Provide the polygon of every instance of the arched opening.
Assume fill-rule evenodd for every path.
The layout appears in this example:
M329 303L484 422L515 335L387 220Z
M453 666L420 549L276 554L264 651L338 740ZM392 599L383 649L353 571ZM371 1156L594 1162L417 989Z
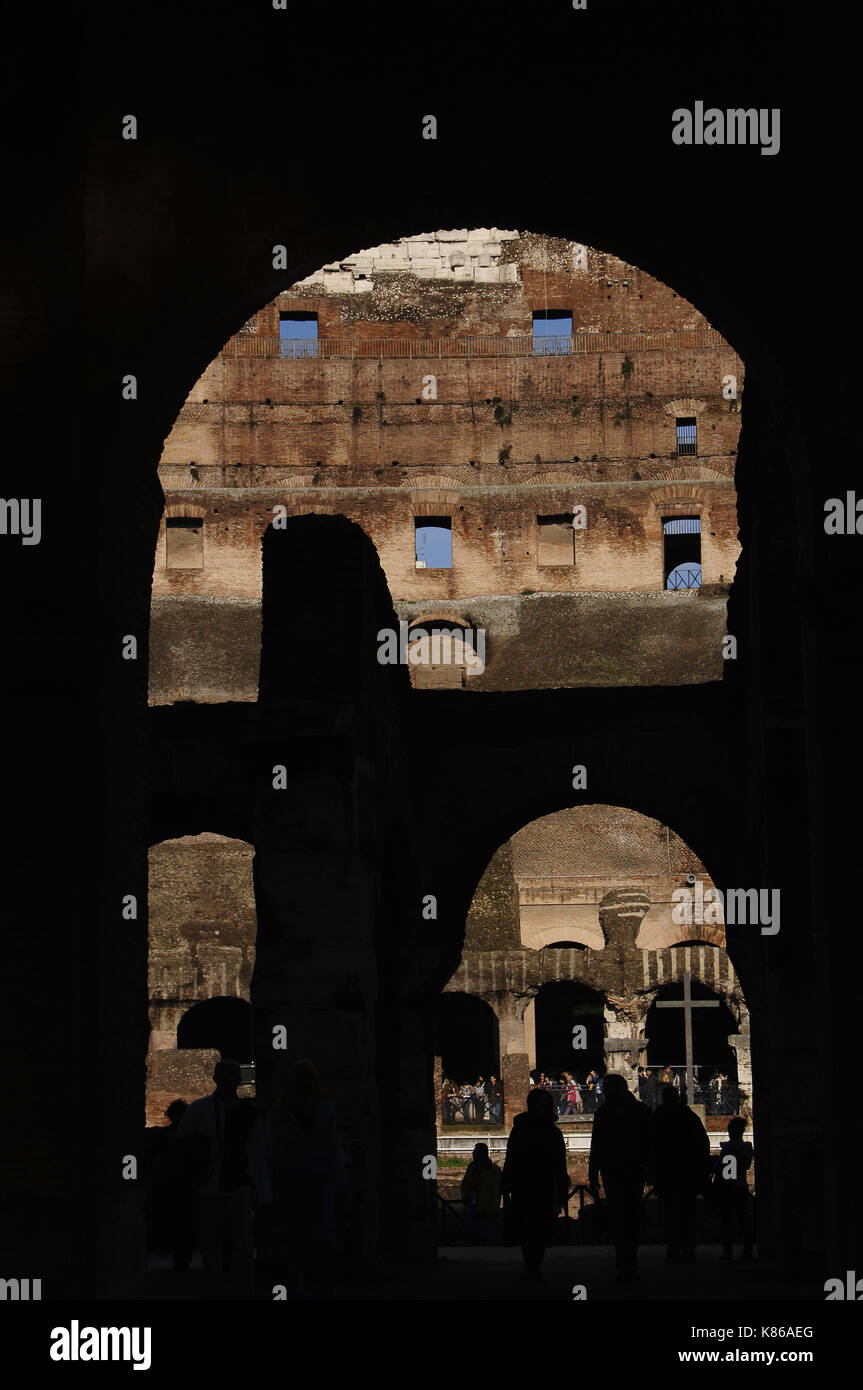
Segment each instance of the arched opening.
M217 1049L221 1056L246 1064L251 1063L253 1056L252 1027L252 1009L247 1001L230 997L220 997L201 1001L193 1005L180 1019L177 1028L177 1049Z
M434 1054L441 1059L441 1078L443 1089L441 1118L444 1123L470 1123L499 1118L482 1096L472 1095L467 1091L481 1083L488 1093L490 1078L500 1079L500 1051L498 1021L494 1011L488 1003L474 995L446 991L438 997L434 1021Z
M586 985L569 979L547 982L540 988L535 1001L536 1057L535 1078L538 1082L543 1074L550 1083L560 1110L565 1107L566 1077L572 1076L580 1086L583 1111L590 1113L594 1107L595 1093L588 1081L590 1073L604 1073L604 1000L600 993Z
M407 659L411 683L416 688L460 688L470 674L482 674L484 646L481 635L474 632L464 624L443 618L432 617L413 623L408 632Z
M646 1016L645 1033L649 1040L646 1061L656 1095L642 1096L654 1104L662 1085L671 1080L683 1096L685 1092L686 1048L686 1015L691 1018L693 1064L695 1088L690 1101L704 1106L707 1114L736 1114L738 1109L738 1085L737 1056L728 1041L729 1034L737 1034L738 1024L728 1006L716 992L698 980L692 979L688 987L693 1002L691 1009L685 1005L685 987L681 982L670 983L660 989Z
M676 290L617 257L571 239L497 227L410 235L341 256L280 290L234 331L195 384L165 444L159 470L167 501L153 576L151 700L156 704L191 698L253 701L261 590L257 546L262 524L325 510L362 526L377 549L399 620L413 622L418 605L471 599L473 623L493 647L495 660L410 663L414 686L494 690L591 685L653 685L673 670L680 684L722 679L726 599L740 552L733 486L744 366L723 336ZM655 604L648 596L660 589L708 590L700 604ZM281 588L269 534L264 543L264 627L269 589ZM327 629L308 636L309 662L326 661L335 645ZM285 681L308 665L282 643ZM701 491L698 514L679 515L687 486ZM595 373L599 353L622 358L619 371ZM287 561L283 576L292 599L302 579ZM260 667L264 687L278 665L272 653ZM547 274L555 275L555 304L548 304ZM584 483L591 489L591 508L580 499Z

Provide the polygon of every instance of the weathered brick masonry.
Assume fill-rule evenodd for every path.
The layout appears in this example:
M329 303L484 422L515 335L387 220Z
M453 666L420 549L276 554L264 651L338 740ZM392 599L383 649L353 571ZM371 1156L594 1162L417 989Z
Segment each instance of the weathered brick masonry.
M340 514L359 523L376 546L399 616L413 622L439 613L486 630L486 669L461 681L468 689L529 689L544 685L673 684L721 679L726 597L739 555L734 474L743 381L743 363L693 306L636 267L572 242L492 229L454 230L380 247L332 264L264 306L225 347L196 383L166 441L159 470L167 501L155 556L150 701L256 699L262 537L275 512ZM670 515L700 518L702 588L684 593L664 592L662 521ZM453 568L417 568L413 522L424 517L450 518ZM569 564L540 557L538 518L571 515L575 506L585 510ZM319 339L313 355L279 355L279 316L315 313ZM563 352L534 351L533 314L569 313L572 338ZM182 518L202 523L201 549L194 567L167 554L166 524ZM675 421L696 420L697 454L679 455ZM606 595L600 608L585 602L586 595Z
M150 866L148 1116L155 1121L170 1095L205 1092L214 1052L178 1047L177 1031L188 1009L210 998L246 999L254 1006L260 1100L266 1105L284 1059L312 1051L334 1096L362 1217L361 1246L371 1252L378 1236L424 1251L430 1238L428 1199L415 1159L431 1147L431 1003L444 985L485 996L501 1018L502 1068L510 1108L525 1088L530 1025L507 980L514 970L521 990L585 971L607 998L608 1037L635 1036L661 978L676 979L684 967L655 942L653 974L645 981L643 949L620 934L633 912L614 895L644 883L611 875L591 888L608 951L544 953L500 912L489 940L475 938L498 858L475 894L462 961L442 958L439 926L420 917L421 893L434 892L446 922L464 923L470 899L452 885L457 828L465 814L459 780L436 786L447 761L423 774L442 807L433 828L419 823L427 808L414 785L423 711L402 705L407 685L457 685L460 691L536 691L544 688L696 685L722 679L726 602L739 555L734 475L744 366L693 306L636 268L572 242L487 230L408 239L331 265L273 299L239 330L196 383L165 443L159 471L166 501L155 551L148 674L154 722ZM388 671L374 659L381 623L437 621L486 632L484 669ZM665 590L663 519L699 518L702 585L678 593ZM558 806L570 799L568 730L559 729L551 752L512 775L525 804L554 764ZM414 523L449 518L453 568L418 568ZM711 978L733 1002L748 1046L747 1011L721 940L707 940ZM279 315L317 314L318 343L282 354ZM595 728L596 754L589 757L598 800L632 758L609 750ZM572 335L552 353L534 344L534 313L570 313ZM539 524L583 508L586 524L545 541L541 556ZM697 453L679 454L676 422L696 420ZM290 794L273 791L273 765L289 769ZM273 1055L272 1027L288 1029L288 1053ZM642 916L670 890L664 879L640 906ZM699 779L712 776L706 749L700 755ZM413 802L417 826L393 808ZM396 1234L396 1212L412 1213Z

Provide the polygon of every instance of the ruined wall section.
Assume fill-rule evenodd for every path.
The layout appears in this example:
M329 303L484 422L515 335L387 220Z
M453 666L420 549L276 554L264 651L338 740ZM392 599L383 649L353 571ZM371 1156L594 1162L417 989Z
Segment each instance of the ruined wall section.
M615 339L603 336L599 346L566 355L516 354L511 344L505 356L439 357L436 340L423 341L424 323L412 323L411 357L279 357L276 345L266 357L221 357L193 388L165 444L159 475L168 488L199 480L209 487L260 486L279 482L339 487L390 484L413 469L453 470L464 483L530 482L538 466L572 465L571 476L597 482L661 476L670 465L732 479L740 425L739 402L722 398L723 380L733 375L741 388L743 367L731 348L704 330L698 342L666 335L669 348L640 346L637 334L625 348L604 347ZM676 417L698 418L698 458L679 459L675 430Z
M487 670L465 683L472 689L518 689L585 684L675 684L721 679L726 597L739 555L734 475L744 365L692 305L634 266L573 242L488 228L420 235L351 256L285 291L244 325L194 386L165 445L159 473L168 500L156 552L151 633L151 703L256 699L262 535L279 505L290 515L337 512L361 525L377 549L398 612L467 600L488 625ZM702 589L691 596L664 593L662 519L669 514L701 517ZM449 570L416 568L414 519L435 514L452 518L453 567ZM583 505L587 526L574 533L574 564L540 563L539 517L569 515ZM571 312L575 351L565 355L534 353L533 312ZM280 356L279 315L296 312L317 314L320 340L314 356ZM168 565L167 521L198 520L203 537L197 559ZM697 420L698 456L678 455L675 421ZM737 399L725 399L723 383L736 380Z
M210 1049L177 1049L177 1029L183 1015L198 1001L227 996L249 1001L256 940L256 913L252 880L253 847L246 842L207 832L160 842L149 850L149 901L148 986L151 1034L148 1059L147 1103L148 1123L161 1123L165 1103L179 1095L189 1100L210 1092L212 1068L219 1055Z

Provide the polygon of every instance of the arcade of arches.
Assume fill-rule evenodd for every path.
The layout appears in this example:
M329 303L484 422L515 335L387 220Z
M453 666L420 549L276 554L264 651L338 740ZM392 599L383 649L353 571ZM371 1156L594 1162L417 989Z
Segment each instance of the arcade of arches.
M186 1095L201 1093L225 1034L189 1032L183 1016L213 997L251 1002L259 1102L290 1057L312 1055L337 1103L366 1248L430 1255L434 1240L433 1210L420 1159L434 1147L435 1012L442 992L479 1001L486 1056L500 1057L508 1105L520 1108L540 1016L556 985L576 984L603 1009L589 1042L607 1065L632 1072L653 1002L687 971L730 1010L738 1079L748 1089L748 1019L737 972L745 981L757 1039L759 1006L772 996L759 938L739 929L724 934L681 937L666 919L670 886L702 863L667 827L673 825L704 855L719 883L760 882L759 825L735 768L741 730L728 721L722 649L738 552L734 465L740 405L722 398L723 377L743 373L739 359L694 308L649 277L641 277L643 304L604 288L612 259L591 251L585 278L554 269L551 294L579 304L593 340L582 353L539 353L439 368L438 412L422 403L423 359L270 355L253 346L224 353L190 393L159 466L167 498L159 530L150 625L149 753L151 873L166 883L185 852L207 855L205 831L217 832L238 867L234 890L191 906L182 897L201 874L190 863L151 909L149 1115L182 1075ZM353 341L428 341L434 327L458 343L497 317L496 337L529 337L543 303L544 249L528 238L498 287L477 274L452 297L433 275L375 321L347 288L311 296L343 314L338 333ZM378 662L379 631L422 619L489 632L485 669L449 691L412 688L411 671ZM757 1114L761 1169L776 1178L762 1205L765 1248L814 1242L815 1230L783 1228L777 1214L795 1177L781 1168L781 1127ZM700 521L700 587L664 589L663 535L667 518ZM518 845L552 815L551 850L568 816L587 815L574 842L593 854L517 868ZM568 569L539 533L587 490L595 502ZM447 515L452 522L452 570L418 568L414 526ZM614 336L655 329L662 309L670 332L704 334L682 351L679 337L625 347ZM675 422L695 419L701 441L717 430L715 453L679 452ZM238 340L270 342L276 300ZM571 795L572 763L589 767L589 792ZM289 1035L284 1059L271 1049L275 1023ZM808 1114L798 1120L814 1153L818 1126ZM761 1071L770 1081L779 1062L762 1046ZM437 904L432 920L421 909L430 893ZM320 337L336 339L334 312ZM504 283L514 318L498 302Z
M683 1023L676 1010L658 1011L654 1003L680 996L684 974L691 975L693 997L702 992L725 1005L709 1023L698 1017L714 1011L694 1009L695 1065L735 1076L740 1091L741 1113L751 1115L752 1086L748 1013L741 985L725 947L724 925L675 923L673 894L694 874L706 890L714 885L702 862L668 826L620 807L589 805L549 814L521 829L494 854L478 886L470 908L461 964L447 985L444 998L479 999L491 1010L499 1027L500 1051L491 1054L485 1030L482 1045L471 1048L472 1036L456 1016L442 1011L447 1048L437 1072L461 1065L453 1080L469 1081L493 1071L503 1078L506 1122L523 1106L531 1071L572 1071L582 1080L590 1068L621 1072L635 1091L639 1064L683 1066ZM572 1049L572 1023L585 1025L586 1049Z

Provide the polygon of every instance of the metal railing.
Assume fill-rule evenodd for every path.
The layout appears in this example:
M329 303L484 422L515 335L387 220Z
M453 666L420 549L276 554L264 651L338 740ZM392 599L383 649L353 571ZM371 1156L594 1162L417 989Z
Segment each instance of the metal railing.
M440 1120L449 1125L504 1124L504 1103L502 1088L495 1099L459 1093L441 1097ZM553 1099L557 1119L563 1123L576 1122L585 1116L591 1116L603 1101L602 1080L599 1088L589 1087L583 1082L576 1083L576 1100L568 1099L572 1088L554 1082L547 1088ZM736 1084L728 1080L719 1088L712 1079L695 1085L692 1103L704 1105L706 1115L726 1115L730 1117L740 1113L739 1106L745 1095ZM660 1104L663 1086L670 1083L662 1079L662 1070L652 1071L654 1080L652 1085L639 1082L639 1098L653 1109ZM679 1090L682 1098L685 1090L685 1069L670 1068Z
M678 329L577 333L569 337L535 337L532 333L509 336L478 336L439 338L343 338L285 339L248 334L234 336L222 348L222 357L356 358L388 359L393 358L506 358L640 350L666 350L728 346L720 334L712 328Z
M730 1117L740 1113L739 1106L746 1096L737 1083L728 1079L718 1088L713 1077L709 1080L696 1081L691 1103L703 1105L707 1115L726 1115ZM654 1109L660 1104L663 1087L673 1083L679 1090L682 1100L685 1095L685 1067L670 1067L673 1079L671 1083L663 1079L663 1069L652 1069L653 1086L639 1078L639 1098ZM705 1068L708 1073L713 1069Z
M441 1119L444 1124L457 1124L462 1123L466 1125L485 1124L493 1124L504 1125L504 1104L502 1088L494 1099L486 1095L480 1098L470 1095L455 1094L441 1097Z
M666 582L666 590L671 591L681 589L691 589L700 588L702 583L702 570L700 565L696 566L678 566L670 573Z

